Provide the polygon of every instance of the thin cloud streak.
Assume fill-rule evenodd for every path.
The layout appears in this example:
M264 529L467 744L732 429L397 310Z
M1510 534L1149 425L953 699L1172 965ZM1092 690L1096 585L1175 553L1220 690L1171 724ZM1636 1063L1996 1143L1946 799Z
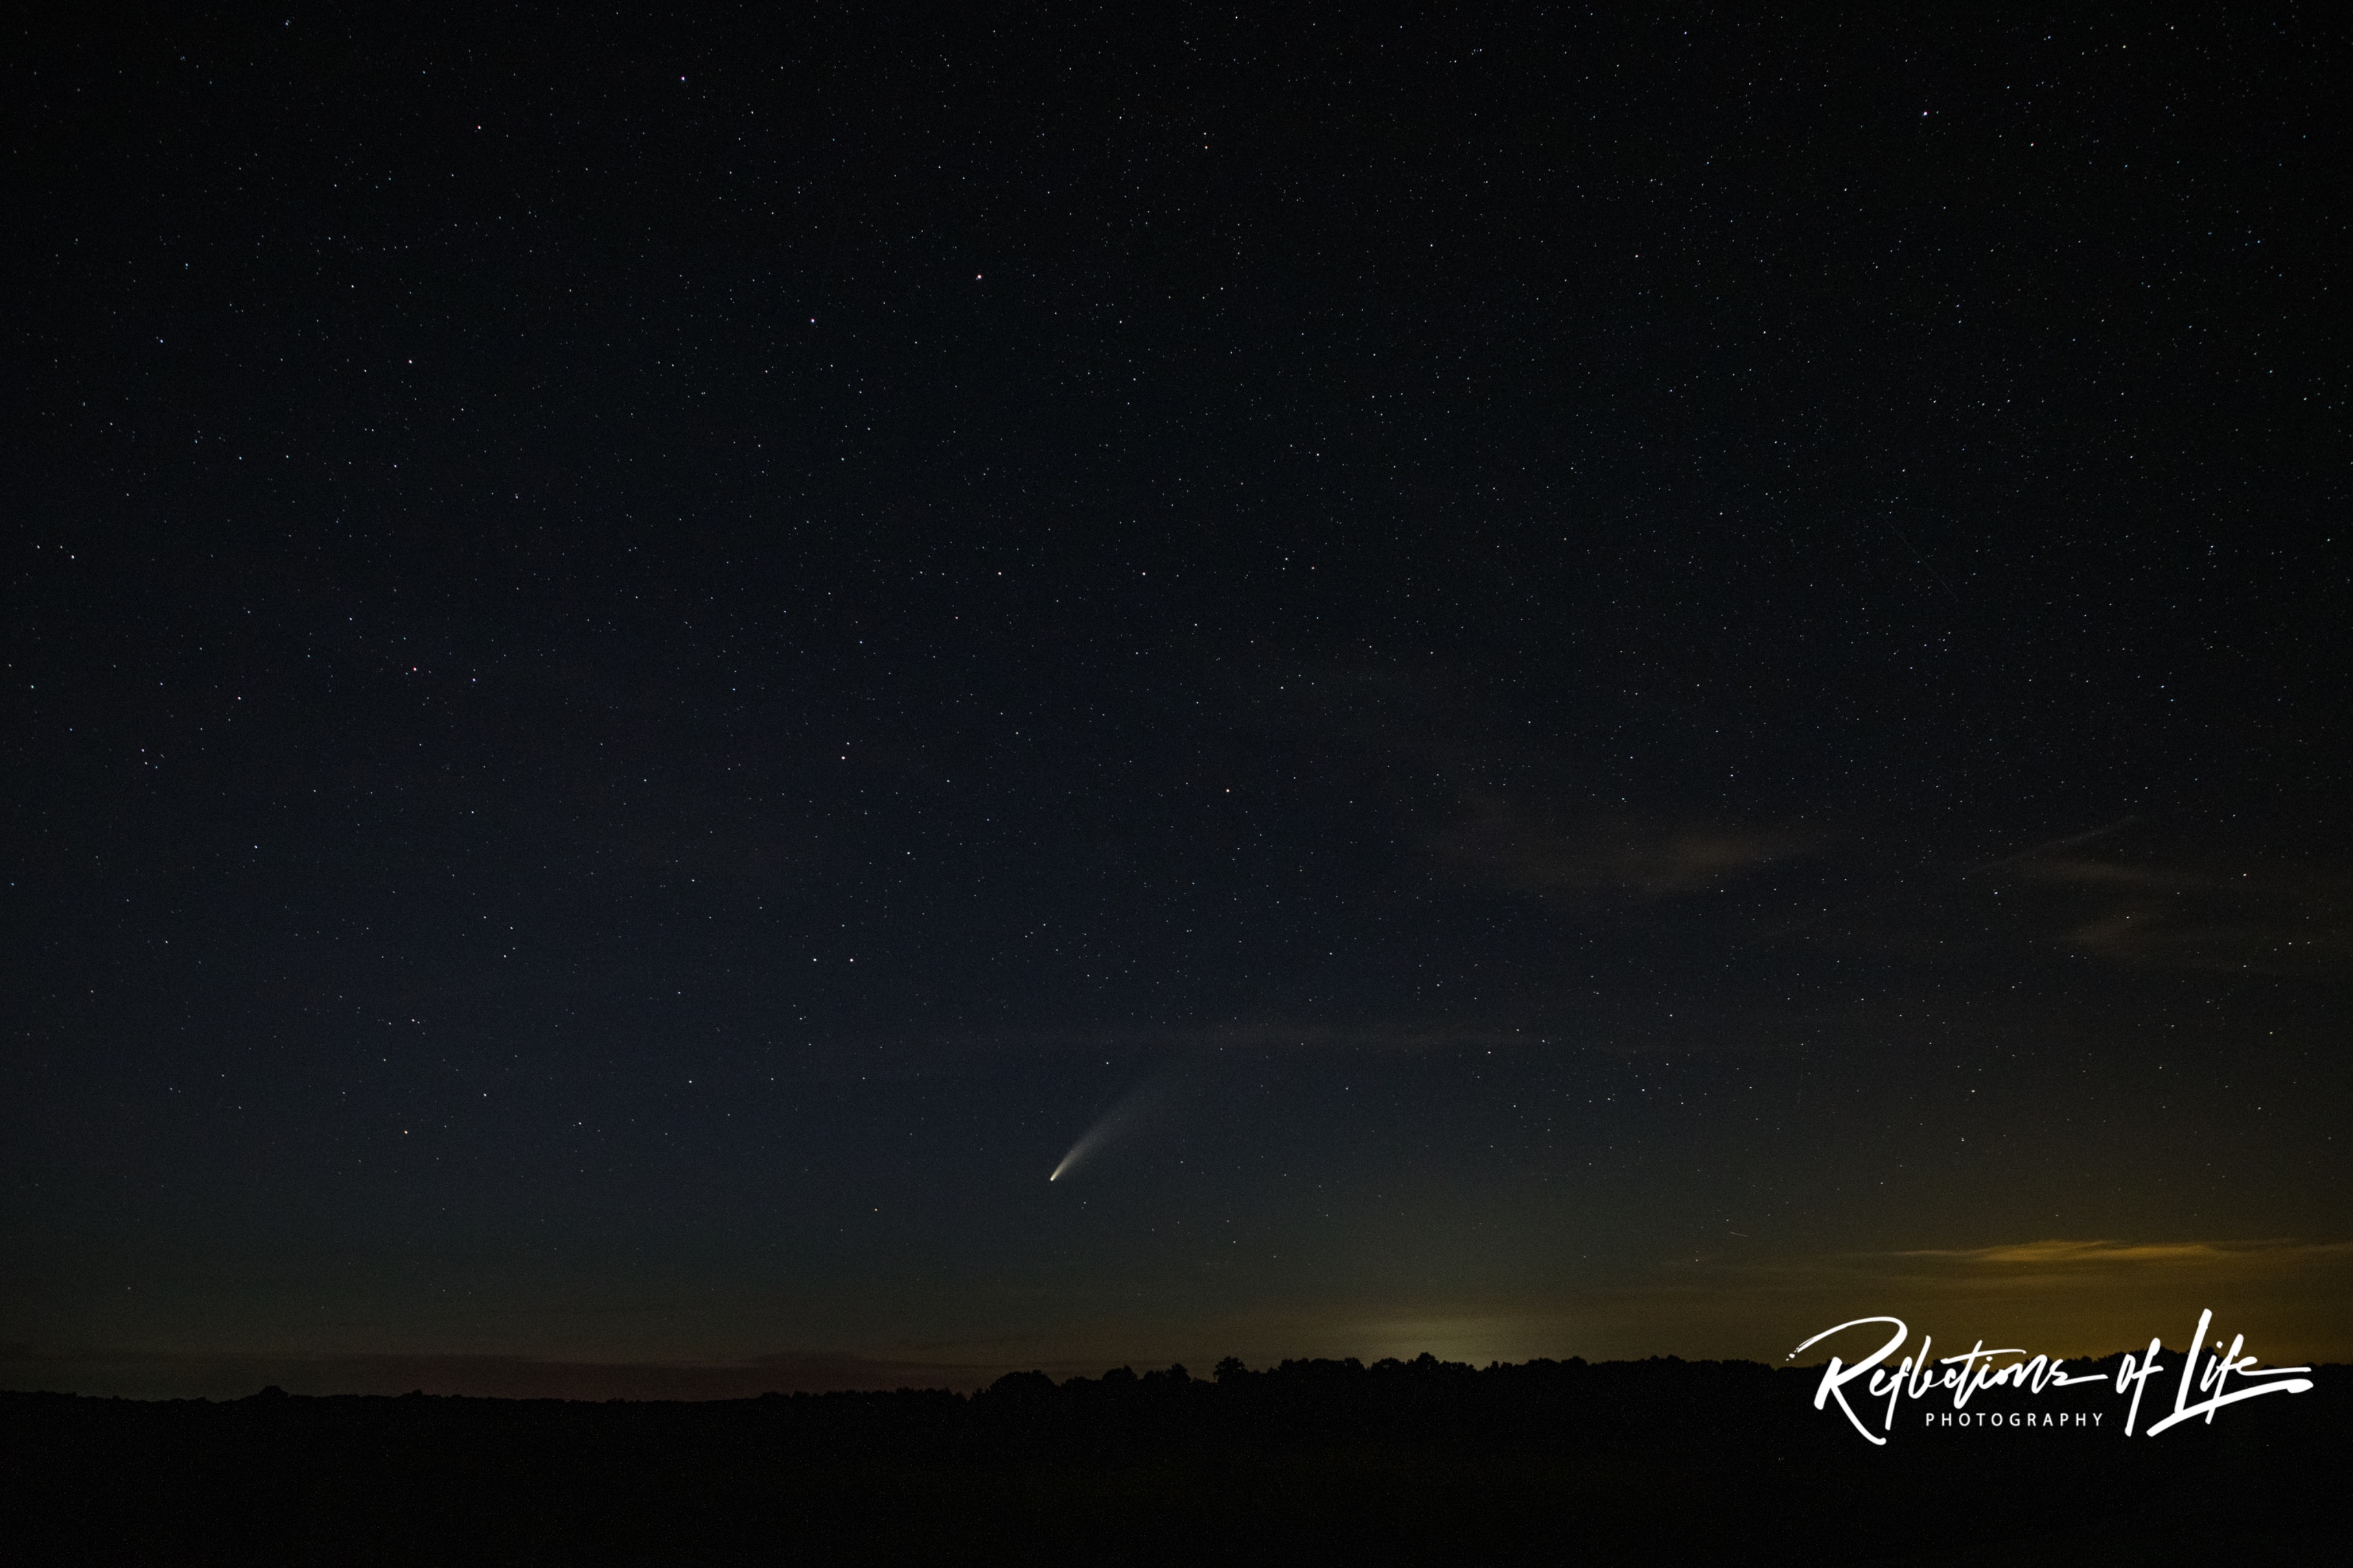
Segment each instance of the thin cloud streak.
M1472 880L1512 890L1546 895L1620 895L1654 901L1701 892L1775 864L1810 854L1816 848L1815 836L1789 827L1757 828L1703 822L1659 823L1611 819L1570 828L1513 806L1495 795L1472 795L1469 814L1440 835L1434 847L1440 862Z
M2101 826L2042 842L1970 868L1971 873L1987 871L2033 861L2056 850L2073 848L2101 840L2147 820L2143 816L2133 814Z
M1951 1259L1965 1263L2001 1266L2090 1265L2158 1263L2232 1263L2255 1258L2274 1258L2289 1255L2317 1257L2353 1251L2353 1242L2311 1244L2288 1241L2223 1243L2199 1242L2129 1243L2112 1240L2071 1240L2056 1238L1966 1249L1917 1249L1887 1254L1892 1257Z

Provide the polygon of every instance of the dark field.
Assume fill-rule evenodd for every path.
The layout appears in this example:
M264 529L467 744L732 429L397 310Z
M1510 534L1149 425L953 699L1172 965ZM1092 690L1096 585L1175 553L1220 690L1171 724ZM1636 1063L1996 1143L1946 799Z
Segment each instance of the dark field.
M2122 1436L2123 1405L2106 1386L1974 1400L1972 1409L2104 1410L2100 1430L1909 1430L1877 1449L1810 1402L1817 1373L1737 1363L1539 1363L1482 1370L1427 1361L1415 1363L1297 1363L1210 1382L1162 1373L1051 1382L1022 1373L971 1398L938 1392L802 1395L693 1404L259 1395L234 1403L120 1401L37 1394L0 1394L1 1558L11 1563L156 1563L1077 1562L1322 1562L2292 1563L2343 1560L2340 1368L2321 1369L2312 1394L2261 1399L2151 1439Z

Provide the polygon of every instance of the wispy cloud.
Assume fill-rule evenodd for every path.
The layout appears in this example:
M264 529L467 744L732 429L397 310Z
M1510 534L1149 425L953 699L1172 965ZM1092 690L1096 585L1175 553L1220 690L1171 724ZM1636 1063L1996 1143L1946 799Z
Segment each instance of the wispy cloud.
M2041 861L2059 851L2074 849L2097 842L2138 825L2147 819L2137 815L2131 815L2112 823L2090 829L2040 842L1971 868L1979 872Z
M2191 1265L2229 1266L2257 1262L2299 1261L2353 1255L2353 1242L2306 1242L2285 1239L2225 1242L2127 1242L2109 1239L2084 1240L2053 1238L1958 1249L1914 1249L1884 1255L1895 1258L1944 1260L1994 1268L2064 1267L2082 1268L2147 1265Z
M2177 890L2201 886L2204 879L2177 868L2069 857L2009 863L2016 878L2041 883L2087 888L2126 888L2147 889Z
M1472 795L1467 814L1440 835L1435 846L1441 863L1473 879L1521 891L1549 894L1619 894L1648 899L1666 899L1703 891L1779 861L1806 855L1815 847L1812 836L1791 828L1743 826L1703 822L1646 822L1622 817L1567 826L1514 806L1494 795Z
M1988 1265L2044 1265L2057 1263L2103 1263L2210 1261L2226 1255L2223 1250L2207 1243L2131 1244L2108 1240L2087 1241L2050 1239L1967 1249L1916 1249L1893 1254L1902 1258L1943 1258Z
M2333 867L2274 858L2228 858L2213 852L2191 853L2164 843L2152 826L2137 817L2041 844L1975 868L1974 873L2028 895L2021 907L2056 941L2112 962L2160 968L2285 974L2344 973L2353 963L2353 876Z
M2086 951L2115 961L2157 967L2277 974L2343 974L2353 962L2353 917L2341 892L2323 902L2277 900L2258 910L2243 908L2244 896L2210 889L2207 900L2179 905L2147 904L2115 909L2067 929L2066 939Z

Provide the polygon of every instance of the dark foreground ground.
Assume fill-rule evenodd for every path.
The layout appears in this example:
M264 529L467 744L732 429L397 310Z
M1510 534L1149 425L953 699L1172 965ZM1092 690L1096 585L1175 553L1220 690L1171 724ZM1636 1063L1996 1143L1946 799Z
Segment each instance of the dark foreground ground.
M2100 1429L1897 1429L1887 1447L1871 1447L1838 1416L1810 1408L1816 1373L1734 1363L1537 1363L1479 1370L1423 1360L1413 1364L1301 1363L1209 1382L1165 1373L1053 1384L1020 1374L974 1398L924 1391L666 1404L262 1395L221 1405L0 1394L0 1561L9 1563L918 1563L1546 1562L1549 1563L2274 1563L2350 1561L2344 1368L2320 1369L2313 1393L2260 1399L2152 1439L2122 1436L2123 1403L2105 1386L1976 1401L1971 1408L2105 1411ZM2171 1404L2153 1387L2143 1417Z

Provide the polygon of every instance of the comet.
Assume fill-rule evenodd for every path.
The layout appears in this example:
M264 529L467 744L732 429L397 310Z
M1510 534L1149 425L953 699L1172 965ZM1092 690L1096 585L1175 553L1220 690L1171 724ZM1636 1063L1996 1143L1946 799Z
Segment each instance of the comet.
M1152 1120L1176 1099L1187 1085L1182 1065L1163 1069L1137 1084L1085 1130L1048 1176L1050 1184L1069 1175L1108 1145Z
M1116 1131L1108 1118L1094 1124L1071 1149L1050 1174L1049 1183L1057 1181L1082 1162Z

